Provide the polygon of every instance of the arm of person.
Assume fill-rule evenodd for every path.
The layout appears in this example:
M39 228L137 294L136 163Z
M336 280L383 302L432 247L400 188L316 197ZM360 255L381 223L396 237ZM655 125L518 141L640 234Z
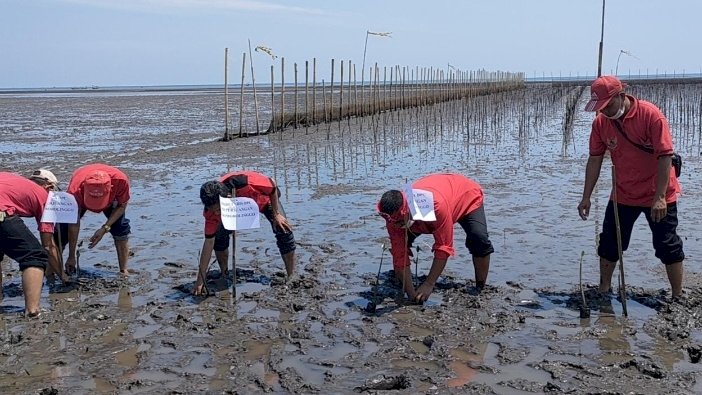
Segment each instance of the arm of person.
M59 255L59 250L55 244L53 238L53 232L40 232L40 238L42 245L47 252L48 256L48 263L52 271L58 275L61 279L64 284L69 280L61 266Z
M656 190L651 212L651 217L653 222L658 222L664 218L667 214L667 209L666 194L669 183L672 163L672 155L663 155L658 158L658 161L656 183Z
M90 239L90 243L88 248L92 248L96 246L100 241L105 234L110 231L111 226L126 212L127 202L120 204L112 211L110 216L104 225L99 228Z
M197 296L202 295L206 296L204 286L206 279L207 271L214 247L215 241L215 237L211 237L204 239L198 266L198 271L195 285L193 289L193 294Z
M269 179L272 185L272 191L269 196L271 205L272 217L275 222L276 227L288 233L292 231L292 227L289 223L286 217L281 213L280 209L280 205L277 186L275 182L271 177Z
M435 284L439 277L442 273L447 263L447 259L436 257L434 257L429 273L426 279L416 291L416 294L414 299L418 302L423 302L427 300L433 291Z
M580 203L578 206L578 210L580 217L585 221L589 215L589 213L591 204L590 199L595 186L599 178L604 155L590 155L586 167L585 176L585 180L582 198Z
M394 270L396 279L401 283L403 287L403 291L406 293L409 300L416 300L417 294L413 284L412 273L409 264L403 267L394 266Z

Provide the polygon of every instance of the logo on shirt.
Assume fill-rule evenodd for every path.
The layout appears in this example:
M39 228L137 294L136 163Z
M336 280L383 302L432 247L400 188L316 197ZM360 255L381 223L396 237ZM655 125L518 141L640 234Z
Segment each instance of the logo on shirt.
M617 147L617 138L615 137L611 137L613 138L609 138L606 142L608 149L611 151L615 150Z

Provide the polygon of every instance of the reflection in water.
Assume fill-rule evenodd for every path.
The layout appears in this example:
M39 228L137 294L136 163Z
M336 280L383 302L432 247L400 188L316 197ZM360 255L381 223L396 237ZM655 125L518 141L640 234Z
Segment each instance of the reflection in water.
M598 329L604 332L598 339L599 349L602 353L600 357L601 361L606 364L611 364L623 362L630 359L628 355L631 350L630 340L627 337L627 328L625 324L626 319L621 317L600 315L595 323Z
M132 310L132 300L130 288L126 286L120 288L118 295L117 304L119 310L124 312L128 312Z
M454 373L457 376L448 380L446 384L450 388L454 388L461 387L471 381L476 374L476 370L472 367L475 364L482 364L488 343L480 343L472 346L470 351L457 348L450 351L451 356L454 360L449 363L449 367Z

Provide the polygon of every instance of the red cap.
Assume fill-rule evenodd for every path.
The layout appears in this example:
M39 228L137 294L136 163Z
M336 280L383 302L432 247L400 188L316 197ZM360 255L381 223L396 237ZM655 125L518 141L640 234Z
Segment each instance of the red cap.
M95 171L86 178L83 184L83 200L87 209L96 212L102 211L108 207L110 203L111 179L107 173L103 171Z
M591 86L591 98L585 107L585 111L600 111L606 106L613 97L622 92L627 85L622 83L619 79L613 76L601 76L594 81Z

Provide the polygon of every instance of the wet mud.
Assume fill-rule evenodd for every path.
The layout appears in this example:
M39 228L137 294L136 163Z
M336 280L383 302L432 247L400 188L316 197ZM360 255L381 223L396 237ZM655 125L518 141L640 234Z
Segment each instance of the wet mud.
M13 136L1 147L0 167L21 173L46 164L66 183L76 165L102 160L124 169L132 180L132 198L127 213L132 222L130 277L119 277L114 249L108 237L92 250L81 251L81 273L69 286L44 286L41 316L34 320L23 317L19 267L10 260L3 261L3 299L0 305L0 392L23 394L124 393L128 394L245 393L454 393L501 394L558 393L700 393L699 372L702 353L701 286L702 189L698 143L675 140L686 159L679 213L686 254L685 299L671 300L663 266L654 258L646 223L637 223L627 255L627 317L623 317L620 296L596 292L598 271L594 245L608 196L609 180L604 170L593 200L592 219L581 222L576 211L582 184L590 115L576 112L572 133L564 143L562 121L570 89L532 86L522 91L384 114L266 136L219 143L221 96L211 95L30 96L0 97L3 136ZM459 171L477 180L485 189L488 224L495 249L487 287L478 292L473 281L473 268L459 227L456 232L456 252L427 302L420 306L403 299L394 278L383 221L373 213L381 193L430 172ZM298 275L288 282L269 226L237 234L236 271L223 277L214 261L207 272L208 297L191 297L204 230L198 193L200 183L239 167L263 172L277 179L297 239ZM425 278L431 262L431 236L417 238L419 261L411 265L417 284ZM577 262L585 250L584 291L590 318L582 319ZM82 223L81 238L87 238L104 219L88 213Z

